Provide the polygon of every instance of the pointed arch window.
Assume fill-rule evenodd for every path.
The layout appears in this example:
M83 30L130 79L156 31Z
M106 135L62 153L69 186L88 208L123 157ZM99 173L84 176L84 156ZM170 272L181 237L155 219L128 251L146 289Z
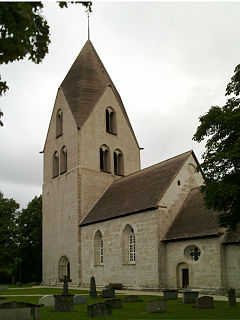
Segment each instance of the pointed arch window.
M60 108L57 112L56 119L56 138L62 135L63 133L63 114L61 109Z
M109 106L106 110L106 131L109 133L115 134L117 133L116 126L116 113L114 109L110 107Z
M103 265L104 261L104 243L102 234L100 230L97 230L94 236L94 264L97 265Z
M123 176L124 174L124 169L123 156L122 152L118 149L117 149L115 150L114 151L114 173L115 175L119 175Z
M110 173L111 171L110 158L110 154L109 149L106 145L102 145L100 148L100 171Z
M53 178L57 177L59 174L59 156L57 151L55 151L53 155Z
M61 150L61 156L60 161L61 161L60 165L61 169L61 174L66 172L67 170L67 150L65 146L63 146Z

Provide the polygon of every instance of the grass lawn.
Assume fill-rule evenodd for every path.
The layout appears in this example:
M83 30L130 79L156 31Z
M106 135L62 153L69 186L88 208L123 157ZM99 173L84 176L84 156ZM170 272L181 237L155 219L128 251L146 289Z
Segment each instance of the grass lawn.
M157 298L161 298L163 297L151 296L139 296L139 298L143 300L143 302L133 303L123 303L123 309L114 309L113 314L109 319L117 320L124 319L128 320L133 319L236 319L240 320L240 303L238 303L236 308L229 307L228 302L218 301L214 301L214 309L209 309L201 310L193 308L193 304L181 304L179 300L167 300L167 312L160 314L146 314L146 301ZM74 311L70 313L54 313L54 307L41 307L41 320L70 320L89 319L87 316L87 305L74 305ZM62 289L46 289L40 288L38 289L33 289L21 290L22 293L30 290L34 292L33 294L47 294L60 293ZM40 297L36 297L30 295L26 296L18 297L8 297L7 300L25 301L27 302L38 303ZM88 292L84 291L88 298L88 305L105 300L100 298L96 299L92 299L88 296ZM84 293L83 291L77 290L71 290L71 292L78 293ZM10 291L5 291L4 293L0 293L1 295L8 294ZM116 298L122 298L124 295L120 295ZM18 289L16 294L20 294Z

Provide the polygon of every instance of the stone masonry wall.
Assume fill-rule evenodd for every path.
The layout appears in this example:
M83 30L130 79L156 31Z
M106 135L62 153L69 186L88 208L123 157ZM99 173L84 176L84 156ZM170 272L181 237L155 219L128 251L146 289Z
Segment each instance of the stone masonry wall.
M43 206L42 210L43 214L43 283L47 283L55 284L58 280L58 264L61 257L66 255L70 262L70 272L73 283L78 283L78 266L79 262L78 255L78 234L79 230L78 225L79 220L78 213L78 191L77 186L78 180L77 163L78 149L77 138L77 129L75 121L65 99L65 98L60 88L57 96L49 128L44 150L44 173L43 196ZM68 169L66 173L62 174L55 178L52 178L53 158L53 154L56 150L60 155L60 149L65 145L67 149L67 163ZM63 135L56 139L56 114L59 108L63 113Z
M97 286L103 286L112 282L122 283L131 288L158 288L158 254L157 256L158 244L157 232L158 226L158 210L136 214L99 223L83 227L81 227L82 253L82 266L83 286L89 286L90 277L95 276ZM136 241L136 264L124 264L122 248L122 234L126 225L130 225L134 230ZM95 266L94 263L94 235L98 230L102 233L104 242L104 264Z

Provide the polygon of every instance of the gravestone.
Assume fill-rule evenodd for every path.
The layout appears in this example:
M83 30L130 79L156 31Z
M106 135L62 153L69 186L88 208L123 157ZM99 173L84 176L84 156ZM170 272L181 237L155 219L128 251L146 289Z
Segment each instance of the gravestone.
M33 315L33 320L40 320L40 307L43 305L38 305L30 303L25 302L21 302L11 301L9 302L1 303L0 306L0 319L3 320L26 320L31 319L31 315Z
M102 298L115 298L115 290L111 288L106 289L102 290Z
M55 300L53 296L54 295L46 295L42 297L39 300L39 304L43 304L46 307L54 306L55 304Z
M8 286L0 286L0 291L8 291L9 287L8 289Z
M97 303L89 306L87 308L88 317L108 316L112 315L112 308L111 304L101 303Z
M196 308L201 309L203 309L214 308L213 297L207 296L203 296L196 299Z
M76 305L87 304L87 298L86 296L76 295L75 295L73 299L73 304Z
M94 299L98 298L97 297L96 285L95 278L92 276L90 280L90 296Z
M161 313L166 312L166 300L155 299L153 300L147 301L147 312L150 313Z
M108 283L110 284L106 287L111 288L117 290L122 290L123 288L123 284L121 283Z
M230 288L228 291L228 302L229 306L234 307L236 307L236 302L235 289Z
M124 303L130 303L128 302L132 303L137 302L142 302L142 300L137 297L139 296L133 295L128 295L130 296L125 296L123 300Z
M178 299L178 291L176 290L163 290L163 295L165 300L171 300Z
M68 276L64 276L63 282L63 293L58 295L53 295L55 300L55 312L72 312L73 310L73 299L74 295L68 294L68 282L70 281L68 278Z
M122 308L122 299L108 299L110 300L105 300L106 305L107 304L111 304L113 310L114 309L118 309Z
M195 291L183 291L183 298L182 303L186 304L187 303L196 303L196 300L198 297L199 292Z

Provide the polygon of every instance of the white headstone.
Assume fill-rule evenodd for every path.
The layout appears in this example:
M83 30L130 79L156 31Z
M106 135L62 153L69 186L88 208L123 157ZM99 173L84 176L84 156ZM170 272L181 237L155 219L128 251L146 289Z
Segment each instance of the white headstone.
M53 296L54 295L46 295L42 297L39 300L39 304L44 304L45 307L48 306L46 307L50 306L54 306L55 304L55 300Z

